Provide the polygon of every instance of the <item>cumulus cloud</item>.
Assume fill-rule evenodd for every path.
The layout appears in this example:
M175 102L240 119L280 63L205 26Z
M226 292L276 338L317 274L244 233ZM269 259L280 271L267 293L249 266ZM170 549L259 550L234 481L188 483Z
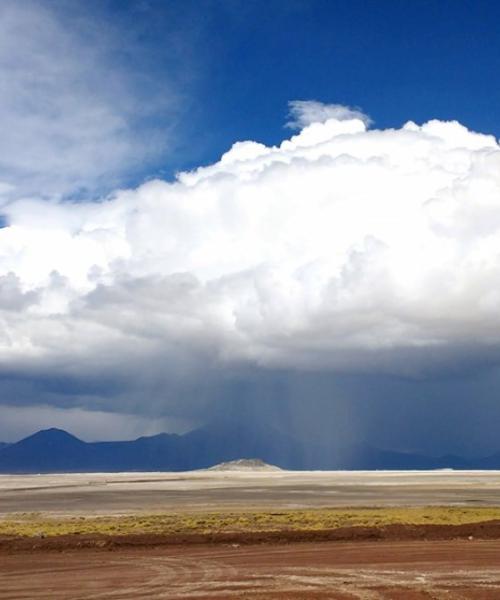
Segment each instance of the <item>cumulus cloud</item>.
M295 100L289 102L289 113L290 121L287 122L286 127L293 129L302 129L313 123L323 123L330 119L335 119L340 121L358 119L368 126L372 122L369 116L364 113L359 109L339 104L326 104L321 102L310 100Z
M42 193L47 195L76 193L81 188L92 191L99 187L110 188L124 173L128 173L166 149L169 140L165 117L175 114L177 95L173 82L163 77L161 83L142 73L134 64L137 60L137 46L132 33L115 30L109 21L104 25L73 3L63 3L5 0L0 4L0 76L2 83L0 104L0 198ZM148 122L153 114L155 118L155 128Z
M0 231L0 357L3 372L17 378L20 373L42 376L121 379L132 389L149 389L147 403L160 396L164 402L182 402L184 388L221 376L226 369L286 369L389 373L417 375L444 366L462 369L473 361L478 364L498 363L500 344L500 148L495 138L470 131L456 122L431 121L420 126L410 122L399 129L368 130L362 119L355 117L314 122L274 148L252 141L237 142L216 164L179 174L175 182L151 181L135 189L118 191L98 203L66 203L33 199L13 201L4 209L10 225ZM128 398L122 410L134 409Z

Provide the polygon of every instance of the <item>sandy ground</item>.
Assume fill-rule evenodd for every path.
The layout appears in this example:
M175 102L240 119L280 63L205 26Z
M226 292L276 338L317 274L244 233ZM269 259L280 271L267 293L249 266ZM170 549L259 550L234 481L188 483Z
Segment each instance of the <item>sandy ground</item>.
M346 472L220 472L200 471L181 473L139 473L0 476L0 515L15 512L44 512L58 514L115 514L177 510L215 510L225 508L263 508L279 506L284 508L350 506L441 505L495 506L500 504L500 471Z
M25 554L19 553L0 557L0 598L4 600L25 599L70 599L87 600L120 598L133 600L146 598L227 599L240 598L263 599L331 599L390 600L437 599L458 600L473 599L492 600L500 598L500 540L444 541L354 542L248 545L178 546L158 548L126 549L111 552L95 550L70 551L65 553Z

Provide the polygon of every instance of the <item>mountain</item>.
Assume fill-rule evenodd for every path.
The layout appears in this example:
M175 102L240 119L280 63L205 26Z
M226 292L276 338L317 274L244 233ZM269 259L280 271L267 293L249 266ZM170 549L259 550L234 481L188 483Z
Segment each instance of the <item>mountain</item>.
M84 472L107 471L111 472L128 471L178 471L205 468L221 463L233 461L246 457L257 457L266 463L288 469L339 469L366 470L383 469L420 470L445 468L468 469L500 469L500 453L478 459L467 459L456 456L432 457L416 454L390 451L355 443L348 447L324 446L319 443L304 444L291 436L266 425L251 425L228 421L209 424L183 435L171 434L161 434L149 437L142 437L132 441L87 443L60 429L42 430L16 443L6 445L0 448L0 473Z
M0 451L3 448L7 447L9 444L4 442L0 442Z
M428 456L412 453L398 452L376 448L366 445L356 445L352 447L344 449L344 456L338 461L342 464L349 464L349 469L356 470L425 470L446 468L463 469L469 468L466 460L462 458L453 456L436 457Z
M183 435L180 440L180 455L181 461L185 466L194 465L198 468L206 468L222 462L227 462L245 457L257 457L267 463L277 465L285 469L304 468L304 452L301 444L294 438L266 425L251 425L231 420L223 420L212 423Z
M62 430L53 428L40 431L0 450L0 472L24 473L37 472L67 472L102 471L177 470L175 444L179 436L175 435L162 434L150 437L142 437L132 441L87 443Z
M75 471L86 464L87 444L65 431L54 428L40 431L16 443L11 444L0 450L0 472L45 472L50 471L59 472L67 470Z
M500 452L483 458L478 458L474 460L475 469L487 470L500 469Z

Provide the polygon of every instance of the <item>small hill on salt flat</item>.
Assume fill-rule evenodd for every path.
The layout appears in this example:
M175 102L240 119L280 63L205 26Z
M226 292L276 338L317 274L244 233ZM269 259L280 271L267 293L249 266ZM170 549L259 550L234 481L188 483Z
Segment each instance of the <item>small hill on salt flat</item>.
M255 471L264 472L281 471L280 467L266 463L260 459L239 459L220 463L211 467L206 470L213 471Z

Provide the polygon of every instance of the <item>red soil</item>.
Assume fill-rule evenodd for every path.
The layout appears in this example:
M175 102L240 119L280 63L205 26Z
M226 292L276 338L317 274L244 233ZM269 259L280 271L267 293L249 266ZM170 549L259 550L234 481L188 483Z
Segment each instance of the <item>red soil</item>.
M0 596L2 600L74 599L84 600L112 598L191 598L199 600L237 598L307 600L327 598L334 600L358 599L362 600L471 599L491 600L500 598L500 524L496 522L455 527L445 526L406 527L394 526L381 529L355 528L326 532L293 533L265 534L179 538L161 538L157 536L134 536L110 538L83 536L34 540L4 540L0 546Z

